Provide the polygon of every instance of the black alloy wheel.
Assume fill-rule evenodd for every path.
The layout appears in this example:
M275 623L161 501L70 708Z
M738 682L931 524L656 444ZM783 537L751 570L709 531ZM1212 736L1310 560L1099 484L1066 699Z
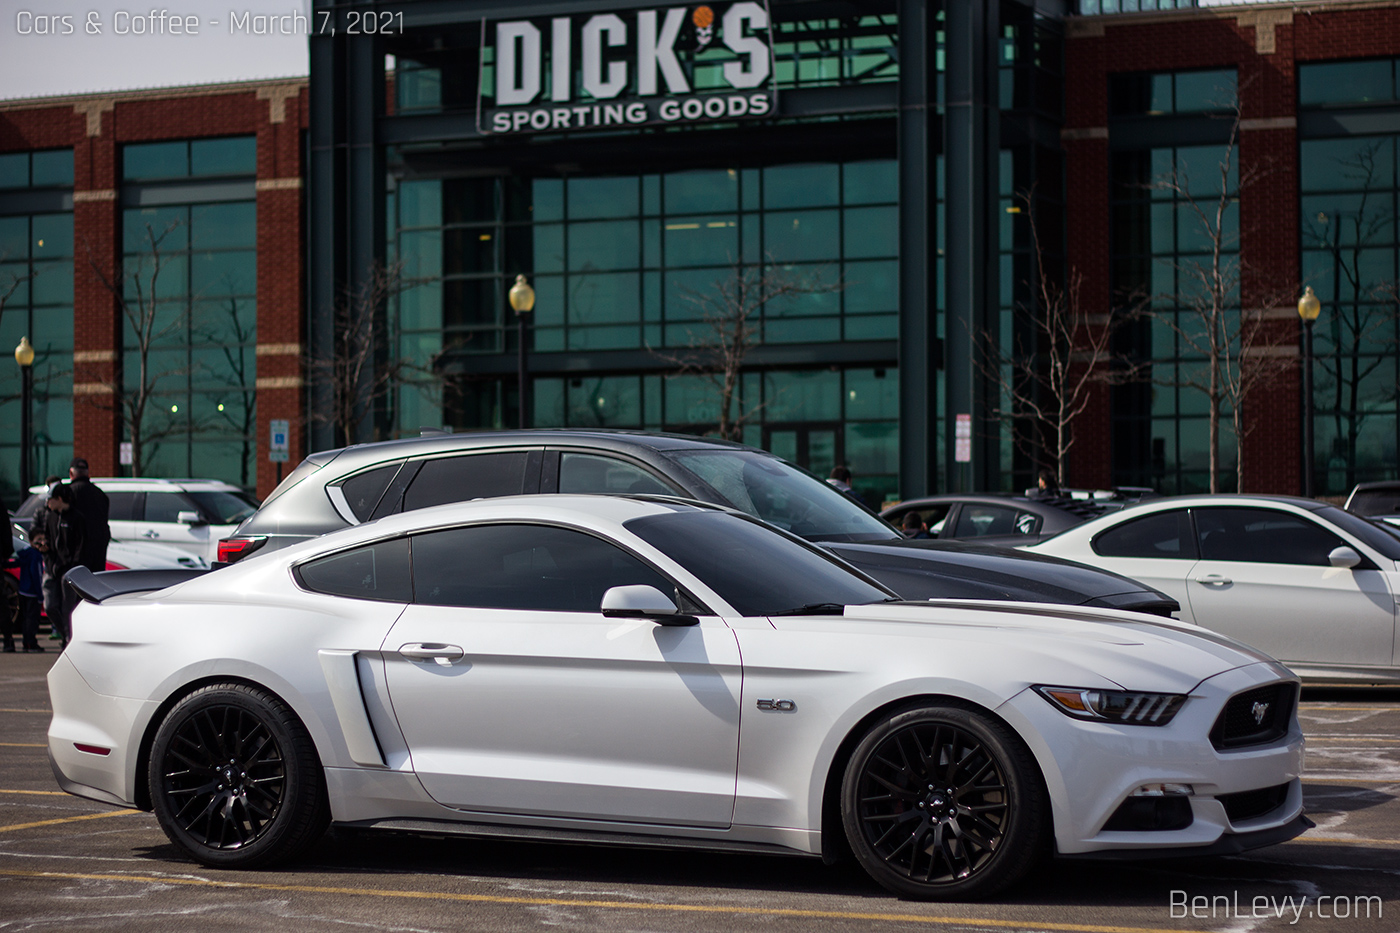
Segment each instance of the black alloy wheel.
M328 823L329 810L320 763L304 726L282 700L245 684L222 684L203 688L184 698L167 715L156 734L150 759L149 779L153 807L166 836L193 858L209 866L231 868L256 867L291 857L320 836Z
M937 900L968 899L990 896L1022 878L1042 852L1049 823L1049 809L1036 764L1023 743L1003 724L976 710L951 705L921 707L900 712L872 727L852 755L843 782L842 815L847 837L859 861L877 882L906 897Z

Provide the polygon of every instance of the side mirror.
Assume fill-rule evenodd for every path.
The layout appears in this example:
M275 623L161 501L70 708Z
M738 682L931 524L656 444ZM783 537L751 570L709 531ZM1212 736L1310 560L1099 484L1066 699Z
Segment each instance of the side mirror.
M198 526L207 524L197 511L181 511L177 513L177 523L185 525Z
M1328 556L1329 564L1333 567L1345 569L1356 568L1362 561L1361 557L1353 548L1346 546L1341 546L1332 550Z
M699 620L694 616L682 614L672 600L658 589L648 585L615 586L606 591L601 602L601 612L607 618L645 618L666 626L688 626L697 624Z

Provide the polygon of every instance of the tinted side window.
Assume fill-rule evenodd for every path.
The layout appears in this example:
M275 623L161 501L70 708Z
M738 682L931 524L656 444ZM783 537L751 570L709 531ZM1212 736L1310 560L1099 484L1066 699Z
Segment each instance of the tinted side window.
M373 513L381 497L400 466L398 462L353 476L341 483L342 492L353 514L361 521L367 521Z
M960 511L954 531L953 537L974 537L996 535L1028 534L1038 530L1039 522L1036 516L1008 507L964 504ZM1029 519L1029 523L1020 520L1023 515Z
M1346 542L1310 520L1292 514L1263 509L1233 508L1195 509L1196 526L1199 534L1202 559L1212 560L1329 566L1328 553Z
M422 604L467 607L599 613L603 592L616 585L651 585L674 597L675 586L655 570L609 542L571 529L534 525L490 525L452 529L415 536L412 549L415 601Z
M302 586L315 592L346 597L408 603L411 599L408 539L402 538L364 546L308 562L297 569L297 575Z
M581 494L623 494L627 493L675 495L675 490L641 468L615 458L566 452L561 455L559 471L559 492Z
M407 511L454 502L520 494L523 489L527 452L513 452L477 454L426 461L405 494L403 510Z
M109 521L129 521L140 520L137 510L138 497L142 494L133 492L109 492Z
M180 511L199 511L194 503L181 494L161 492L151 492L146 494L145 521L153 522L176 523Z
M1094 551L1100 555L1110 557L1195 559L1196 551L1188 511L1184 509L1154 514L1127 522L1098 536L1092 543Z

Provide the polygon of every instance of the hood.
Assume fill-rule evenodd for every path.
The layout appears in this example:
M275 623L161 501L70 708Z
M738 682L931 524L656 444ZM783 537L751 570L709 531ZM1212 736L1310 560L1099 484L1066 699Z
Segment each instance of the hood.
M901 544L828 544L824 546L909 599L965 598L1010 600L1074 605L1095 604L1138 609L1179 608L1173 597L1124 576L1068 560L995 546L913 541Z
M1021 669L1027 682L1060 682L1067 686L1091 685L1103 677L1125 689L1168 692L1188 692L1205 679L1229 670L1273 659L1242 643L1185 624L1148 615L1107 609L1052 607L1035 603L946 600L846 607L844 619L862 624L896 623L901 630L917 625L921 634L944 641L957 641L974 650L977 645L1011 676ZM1075 677L1079 683L1066 683L1064 679Z

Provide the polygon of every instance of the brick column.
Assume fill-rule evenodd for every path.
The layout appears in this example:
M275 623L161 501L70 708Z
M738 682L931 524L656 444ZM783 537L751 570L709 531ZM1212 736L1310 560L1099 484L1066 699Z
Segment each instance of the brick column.
M73 107L83 126L74 145L74 365L73 372L75 456L88 458L93 475L119 475L118 457L121 426L116 390L120 382L121 315L116 297L105 282L120 288L120 247L117 190L117 148L111 126L114 106L111 99L88 99Z

